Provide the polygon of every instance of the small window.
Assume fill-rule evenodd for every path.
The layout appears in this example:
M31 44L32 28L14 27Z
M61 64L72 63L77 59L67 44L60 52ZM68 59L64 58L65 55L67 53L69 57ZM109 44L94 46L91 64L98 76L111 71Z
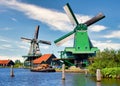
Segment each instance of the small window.
M84 48L87 49L87 47Z

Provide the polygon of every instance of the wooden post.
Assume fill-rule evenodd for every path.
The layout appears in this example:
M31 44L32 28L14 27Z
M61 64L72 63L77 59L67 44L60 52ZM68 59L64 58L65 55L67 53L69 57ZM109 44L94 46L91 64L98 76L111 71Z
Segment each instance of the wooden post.
M65 80L65 64L63 64L62 67L62 80Z
M88 74L88 70L86 69L85 69L85 74L86 78Z
M13 65L11 65L11 69L10 74L11 77L14 77Z
M96 78L97 82L100 82L101 80L101 74L100 69L97 69L96 74Z

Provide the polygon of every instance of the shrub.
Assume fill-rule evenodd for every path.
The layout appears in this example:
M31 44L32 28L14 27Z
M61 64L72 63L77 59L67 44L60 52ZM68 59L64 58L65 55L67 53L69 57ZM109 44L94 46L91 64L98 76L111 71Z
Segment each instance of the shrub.
M110 49L106 49L101 52L97 52L96 56L94 57L90 57L93 58L94 58L94 63L90 64L88 67L89 70L91 74L95 74L96 73L96 69L101 69L104 76L109 77L116 77L116 75L120 75L119 72L120 74L120 50L116 50L116 51L112 49L108 50Z
M110 78L115 78L120 75L120 67L116 67L112 68L105 68L101 70L101 74L102 72L103 77Z

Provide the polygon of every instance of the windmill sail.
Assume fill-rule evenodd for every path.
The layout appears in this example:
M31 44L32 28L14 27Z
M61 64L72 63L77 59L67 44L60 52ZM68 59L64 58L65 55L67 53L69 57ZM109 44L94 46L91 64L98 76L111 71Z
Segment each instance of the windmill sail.
M58 46L71 39L74 38L74 31L72 31L67 34L58 39L54 41L57 46Z
M97 22L98 21L104 18L106 16L104 14L100 13L98 15L89 20L84 23L85 24L88 26L92 25L92 24Z
M73 13L73 12L68 3L63 7L70 20L73 25L74 26L78 25L78 22L74 14Z
M38 40L40 41L37 43L41 43L51 45L51 42L42 40Z
M36 28L35 34L34 35L34 39L38 39L39 29L39 24Z
M29 42L30 44L31 40L32 39L21 37L21 40L27 42Z

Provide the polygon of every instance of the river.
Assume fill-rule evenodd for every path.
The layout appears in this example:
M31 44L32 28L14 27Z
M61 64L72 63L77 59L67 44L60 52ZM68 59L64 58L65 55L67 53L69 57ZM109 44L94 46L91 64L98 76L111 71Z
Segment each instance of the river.
M61 72L46 73L44 72L32 72L28 69L19 69L15 68L14 71L14 73L15 77L10 77L10 69L8 68L0 68L0 86L120 86L120 80L112 79L102 79L102 81L101 82L97 82L96 83L95 78L92 78L88 76L89 77L85 77L85 75L80 73L67 73L65 74L66 78L63 82L63 80L61 80Z

